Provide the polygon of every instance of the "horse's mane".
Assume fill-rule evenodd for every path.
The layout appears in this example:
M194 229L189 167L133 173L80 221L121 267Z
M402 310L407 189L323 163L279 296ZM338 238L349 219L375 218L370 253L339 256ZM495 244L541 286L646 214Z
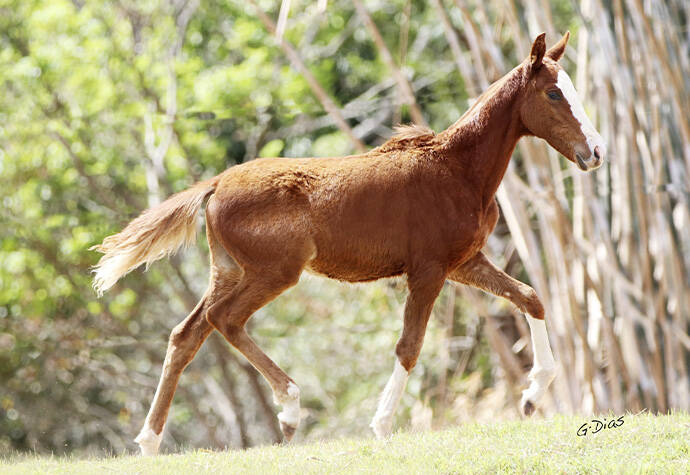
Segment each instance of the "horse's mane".
M407 125L398 125L394 127L395 134L389 139L377 148L378 151L385 152L427 145L435 136L435 132L426 126L409 124Z

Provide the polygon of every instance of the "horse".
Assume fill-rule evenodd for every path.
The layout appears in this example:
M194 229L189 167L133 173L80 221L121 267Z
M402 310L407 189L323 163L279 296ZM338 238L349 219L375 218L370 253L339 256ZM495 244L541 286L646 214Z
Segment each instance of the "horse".
M145 456L158 453L166 420L181 373L213 330L218 330L267 380L282 411L277 415L285 440L290 441L300 422L300 391L296 383L260 349L244 328L252 314L298 282L303 270L346 282L364 282L401 275L408 277L403 332L395 346L395 367L383 391L370 427L378 438L391 434L393 417L410 372L416 364L433 304L447 279L507 299L527 315L535 360L519 405L523 415L532 415L555 375L555 362L550 348L542 303L533 289L497 268L481 251L500 214L494 197L518 140L524 136L540 137L585 172L601 166L607 147L588 118L567 73L559 65L569 38L569 32L547 51L544 32L535 38L528 57L484 92L459 120L439 134L418 126L400 127L393 138L361 155L326 158L262 158L233 166L211 179L200 182L140 214L119 233L106 238L95 249L104 254L95 267L94 287L100 296L130 270L170 254L195 240L197 216L205 202L206 236L210 252L210 280L207 290L192 312L171 331L160 380L142 430L135 439Z

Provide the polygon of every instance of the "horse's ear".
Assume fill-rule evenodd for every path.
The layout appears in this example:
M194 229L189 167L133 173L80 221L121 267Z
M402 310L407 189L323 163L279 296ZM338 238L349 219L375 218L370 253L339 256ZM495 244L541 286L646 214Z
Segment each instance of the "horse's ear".
M559 61L563 55L570 35L570 31L567 31L560 41L548 50L547 54L545 55L555 61Z
M532 70L536 70L542 65L542 61L544 56L546 47L545 42L545 33L542 33L536 37L532 46L530 56L530 61Z

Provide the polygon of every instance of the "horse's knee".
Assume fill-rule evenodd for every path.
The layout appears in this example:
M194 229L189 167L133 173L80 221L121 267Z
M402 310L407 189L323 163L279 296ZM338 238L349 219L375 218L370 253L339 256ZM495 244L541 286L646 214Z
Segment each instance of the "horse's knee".
M524 300L523 309L521 309L531 316L536 319L543 320L544 318L544 309L543 305L538 296L535 290L532 287L526 286L525 287L522 292Z
M413 369L416 364L420 351L417 344L401 339L396 346L395 353L401 365L409 372Z

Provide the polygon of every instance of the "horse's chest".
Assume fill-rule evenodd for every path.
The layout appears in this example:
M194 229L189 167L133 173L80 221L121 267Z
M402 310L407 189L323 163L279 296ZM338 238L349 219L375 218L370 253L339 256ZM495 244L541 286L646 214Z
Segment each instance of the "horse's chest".
M469 210L463 217L458 217L456 225L452 227L451 236L449 240L451 244L450 255L453 262L459 264L478 253L485 245L489 236L495 227L498 217L498 208L494 200L485 210Z

